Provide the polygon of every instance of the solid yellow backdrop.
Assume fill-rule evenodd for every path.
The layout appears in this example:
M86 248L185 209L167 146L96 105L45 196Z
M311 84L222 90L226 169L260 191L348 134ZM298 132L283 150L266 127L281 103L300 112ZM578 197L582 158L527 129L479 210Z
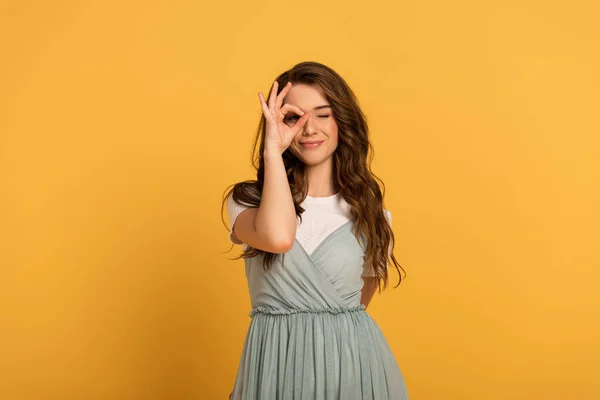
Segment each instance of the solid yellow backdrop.
M392 211L396 238L395 255L408 274L401 286L374 297L369 309L389 340L414 400L461 399L600 399L599 299L600 257L598 78L599 5L591 1L413 1L232 2L114 1L12 1L0 6L0 399L225 399L232 388L246 330L250 307L242 260L228 261L242 249L231 251L220 213L221 195L228 184L253 177L250 161L251 142L261 113L257 92L267 93L276 74L302 60L320 61L336 69L356 92L369 120L375 152L374 172L386 181L386 207ZM393 268L390 284L398 282Z

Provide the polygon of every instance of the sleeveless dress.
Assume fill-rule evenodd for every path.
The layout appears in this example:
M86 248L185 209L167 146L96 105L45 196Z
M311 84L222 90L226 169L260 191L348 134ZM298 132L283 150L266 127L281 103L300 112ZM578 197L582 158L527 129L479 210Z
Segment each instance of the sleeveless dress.
M263 256L244 259L246 276L251 300L250 321L244 343L231 398L235 400L281 399L308 400L405 400L409 398L403 376L391 350L379 326L360 303L361 291L363 285L364 237L359 241L352 232L354 221L348 220L328 234L309 254L296 239L291 250L284 254L278 254L270 270L265 272L262 265Z

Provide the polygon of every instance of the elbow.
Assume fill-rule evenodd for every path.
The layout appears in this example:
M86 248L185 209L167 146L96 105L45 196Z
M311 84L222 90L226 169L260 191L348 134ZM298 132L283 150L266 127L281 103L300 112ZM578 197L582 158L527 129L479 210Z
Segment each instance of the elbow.
M293 248L295 240L295 232L293 232L293 235L286 232L281 232L272 236L269 241L272 249L272 252L280 254L289 252Z
M295 240L295 232L290 232L282 231L280 226L278 229L268 229L262 232L257 232L261 240L262 246L258 245L257 247L269 252L279 254L286 253L293 248Z
M280 254L289 252L293 247L294 243L294 239L282 239L281 238L274 240L272 243L273 252Z

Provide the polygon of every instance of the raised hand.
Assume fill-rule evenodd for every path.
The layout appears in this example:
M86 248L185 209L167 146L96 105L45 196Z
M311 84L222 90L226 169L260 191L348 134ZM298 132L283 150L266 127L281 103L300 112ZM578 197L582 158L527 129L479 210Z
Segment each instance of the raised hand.
M310 117L310 113L304 113L299 107L288 104L281 106L283 99L292 86L292 82L288 82L277 96L278 82L274 81L269 98L268 106L261 92L258 93L261 104L266 121L265 147L263 151L275 151L281 154L287 149L302 127ZM283 122L286 115L290 110L301 116L293 126L289 126Z

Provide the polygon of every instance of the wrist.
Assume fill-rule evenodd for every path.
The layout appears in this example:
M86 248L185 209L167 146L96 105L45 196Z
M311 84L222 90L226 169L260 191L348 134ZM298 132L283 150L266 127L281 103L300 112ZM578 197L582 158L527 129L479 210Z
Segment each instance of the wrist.
M282 152L281 148L277 148L273 147L271 148L265 147L264 151L263 152L263 158L267 159L272 158L282 158L282 156L283 152Z

